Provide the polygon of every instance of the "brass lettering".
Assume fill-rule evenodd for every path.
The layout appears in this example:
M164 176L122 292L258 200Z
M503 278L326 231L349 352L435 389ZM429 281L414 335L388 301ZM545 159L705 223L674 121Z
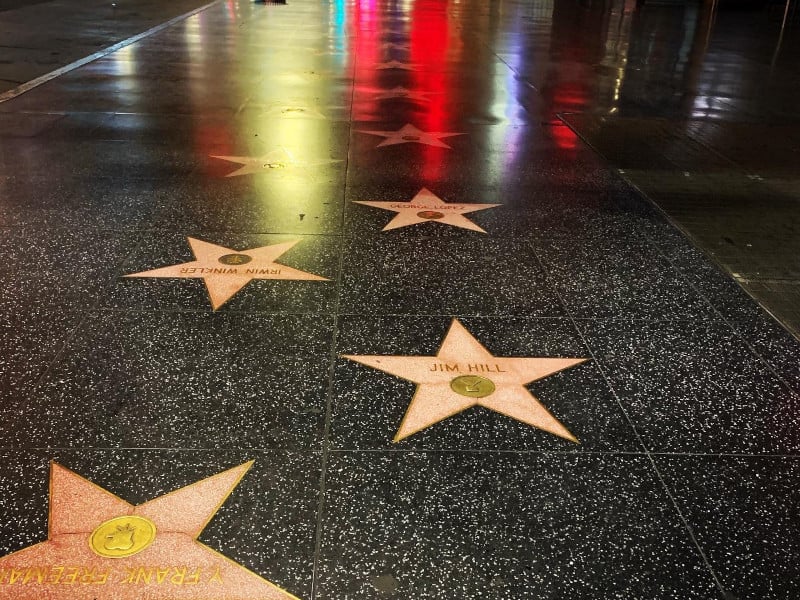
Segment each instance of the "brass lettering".
M222 579L220 573L220 568L216 566L216 569L209 581L209 583L213 583L216 582L221 584L222 582L223 584Z
M430 371L435 372L460 372L460 366L456 363L452 364L442 363L435 363L430 369Z
M20 570L12 568L9 581L10 584L14 584L18 582L22 578L24 578L25 572L24 570Z
M146 584L150 584L152 579L153 572L154 571L150 568L141 567L137 569L135 583L138 584L143 581Z
M77 582L78 576L80 572L80 567L70 567L67 569L68 573L64 579L64 584L73 584Z
M66 568L67 567L61 566L56 566L51 569L51 578L54 577L54 579L52 579L47 583L55 584L59 584Z
M48 573L47 569L35 567L29 567L27 570L26 575L23 581L23 585L28 583L36 577L36 583L42 584L45 580Z
M185 566L180 568L175 568L175 572L169 581L174 585L183 585L185 577L186 577L187 569Z
M281 269L255 268L246 269L246 274L253 275L278 275L281 273Z
M111 574L111 569L99 574L98 579L92 583L99 585L105 585L107 582Z
M490 372L499 373L506 372L506 370L502 369L499 364L489 365L491 364L482 364L476 363L467 365L469 372L483 372L492 373Z
M201 575L201 569L197 568L193 573L189 574L185 582L186 585L193 585L199 583Z
M157 569L156 573L157 583L159 584L163 584L171 570L169 567Z

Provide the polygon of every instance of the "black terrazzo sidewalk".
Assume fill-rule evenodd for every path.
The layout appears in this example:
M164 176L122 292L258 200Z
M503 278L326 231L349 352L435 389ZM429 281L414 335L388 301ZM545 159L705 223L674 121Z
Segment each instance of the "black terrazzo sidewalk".
M0 599L258 600L271 598L225 580L188 587L173 576L89 585L91 568L192 569L179 551L166 563L154 553L169 531L161 526L140 552L117 545L118 558L104 558L92 540L112 515L76 516L81 497L47 485L53 463L135 506L254 460L197 540L285 591L280 598L451 600L690 600L787 600L800 595L798 490L800 435L800 345L560 121L541 118L553 96L533 88L539 59L566 68L550 29L573 4L412 1L407 3L290 0L287 5L225 2L0 105L0 194L0 507ZM469 401L479 389L401 378L344 356L436 357L455 318L492 357L587 359L578 365L524 383L533 408L540 405L580 441L575 443L497 411L475 406L457 412L398 442L392 441L418 387L442 401ZM486 233L441 222L447 209L404 208L423 187L451 205L500 204L463 215ZM61 522L68 522L85 556L63 564L48 558ZM358 201L391 202L426 221L383 231L395 214ZM261 249L297 240L264 271L247 267ZM192 239L230 250L193 268ZM17 552L49 538L43 557L19 567ZM65 585L52 571L66 563L87 585ZM237 285L213 311L209 292L229 283ZM125 276L178 265L175 278ZM497 375L481 372L490 382L496 398L508 391ZM172 515L189 518L198 507L186 503ZM393 135L409 123L425 135ZM197 504L212 496L198 486Z

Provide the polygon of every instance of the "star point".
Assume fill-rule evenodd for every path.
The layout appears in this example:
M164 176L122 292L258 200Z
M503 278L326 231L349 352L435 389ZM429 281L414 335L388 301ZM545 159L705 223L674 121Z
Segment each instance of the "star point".
M217 310L253 279L328 281L327 278L292 268L276 262L279 257L297 244L299 240L286 242L239 251L194 238L188 237L188 241L196 260L127 275L124 277L167 278L198 278L203 279L209 295L213 310Z
M376 147L383 147L393 145L409 143L416 143L449 149L452 149L449 145L441 141L441 139L465 134L462 132L425 132L410 124L406 124L401 129L394 131L358 130L359 132L386 138Z
M537 358L495 357L458 321L454 318L436 356L342 355L347 359L416 383L417 388L398 429L393 441L398 442L470 408L479 406L499 413L572 442L579 443L578 439L527 390L526 385L560 371L585 362L587 358Z
M487 233L484 229L465 217L465 214L496 207L500 204L468 204L448 203L426 188L422 188L411 200L403 202L365 201L353 201L356 203L395 212L396 216L382 229L386 231L426 222L435 222L483 233Z
M296 159L290 151L284 148L278 148L260 156L241 156L209 155L214 158L243 165L236 170L225 175L225 177L233 177L280 170L290 168L306 168L326 165L343 162L339 159L323 159L307 161Z

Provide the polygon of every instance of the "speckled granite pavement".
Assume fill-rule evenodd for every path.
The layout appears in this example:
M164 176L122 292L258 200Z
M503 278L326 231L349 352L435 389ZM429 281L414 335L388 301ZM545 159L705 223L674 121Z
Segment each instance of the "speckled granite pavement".
M558 52L541 55L537 37L555 17L552 4L417 1L405 3L290 0L288 5L225 2L0 105L0 597L29 600L264 600L269 599L558 600L787 600L800 594L798 487L800 483L800 345L560 121L540 118L549 99L530 84L539 60L559 62Z

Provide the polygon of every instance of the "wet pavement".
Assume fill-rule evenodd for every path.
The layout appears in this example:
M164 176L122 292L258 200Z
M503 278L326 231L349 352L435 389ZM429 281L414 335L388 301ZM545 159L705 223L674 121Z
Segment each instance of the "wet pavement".
M687 112L688 103L666 100L649 70L725 63L665 34L708 26L707 14L682 7L506 2L293 2L286 5L222 2L0 104L0 400L0 596L17 599L255 600L278 599L788 599L800 591L797 497L800 445L800 343L737 283L793 286L792 247L759 240L766 277L753 277L740 253L715 251L714 234L747 244L714 221L721 206L740 224L758 222L792 238L792 160L744 171L733 144L707 151L747 121L744 111L722 122ZM763 192L783 222L768 219L746 200ZM789 121L773 94L771 116ZM631 78L622 80L619 64L631 64Z
M75 62L103 53L118 44L208 4L203 0L172 0L168 2L147 0L0 0L0 100L12 95L17 88Z

